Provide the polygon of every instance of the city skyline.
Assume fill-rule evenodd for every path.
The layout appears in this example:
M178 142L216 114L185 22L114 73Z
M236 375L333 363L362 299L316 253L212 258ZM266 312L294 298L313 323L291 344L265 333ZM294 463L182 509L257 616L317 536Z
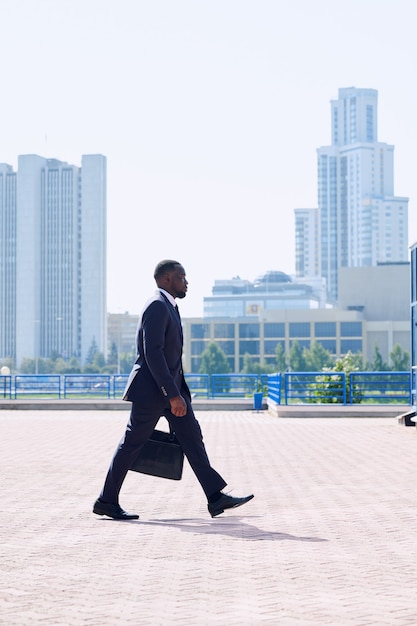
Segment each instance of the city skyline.
M416 87L411 79L417 48L413 30L414 1L354 0L348 5L328 0L283 2L279 1L236 1L208 3L122 0L116 5L109 1L4 1L2 19L4 27L0 50L7 61L1 78L8 95L1 101L0 162L16 164L18 154L40 154L77 164L80 154L105 154L108 160L108 311L138 313L155 286L152 276L155 263L164 257L178 258L186 267L190 285L187 298L179 304L183 316L201 316L204 296L209 294L216 278L231 278L237 274L250 280L270 269L295 274L294 208L317 206L316 148L330 143L328 120L331 102L341 87L375 88L379 94L379 137L395 147L395 194L409 197L409 246L417 237L416 201L417 188L413 155L417 132L415 121Z

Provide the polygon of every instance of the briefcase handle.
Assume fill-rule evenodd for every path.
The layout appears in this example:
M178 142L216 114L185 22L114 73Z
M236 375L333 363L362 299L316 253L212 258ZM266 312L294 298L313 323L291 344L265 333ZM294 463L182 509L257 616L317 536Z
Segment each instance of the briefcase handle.
M170 423L168 421L169 427L170 441L176 441L176 436L175 432L172 427Z

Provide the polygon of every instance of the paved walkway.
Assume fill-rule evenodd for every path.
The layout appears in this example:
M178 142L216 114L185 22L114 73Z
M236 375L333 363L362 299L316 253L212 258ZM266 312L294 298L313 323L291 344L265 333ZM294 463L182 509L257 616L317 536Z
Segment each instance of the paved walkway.
M112 453L123 430L128 412L0 411L1 497L0 546L0 625L5 626L48 625L79 626L264 625L392 625L417 625L417 497L415 485L417 438L415 428L401 426L393 419L274 418L263 412L198 412L213 465L227 478L235 496L255 492L255 499L245 506L211 520L202 493L187 464L182 482L175 482L130 473L123 488L121 503L127 510L141 513L138 521L118 522L93 515L90 508L100 489Z

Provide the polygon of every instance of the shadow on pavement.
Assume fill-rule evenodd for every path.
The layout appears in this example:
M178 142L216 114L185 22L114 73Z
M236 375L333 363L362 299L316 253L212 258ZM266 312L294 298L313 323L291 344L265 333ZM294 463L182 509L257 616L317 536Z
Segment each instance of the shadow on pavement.
M138 521L137 524L144 525L177 528L183 532L207 534L225 535L233 538L250 540L255 541L290 541L313 542L325 542L329 540L317 537L299 536L278 532L269 531L261 529L254 525L244 522L241 517L234 516L233 519L211 520L185 519L165 519L145 521Z

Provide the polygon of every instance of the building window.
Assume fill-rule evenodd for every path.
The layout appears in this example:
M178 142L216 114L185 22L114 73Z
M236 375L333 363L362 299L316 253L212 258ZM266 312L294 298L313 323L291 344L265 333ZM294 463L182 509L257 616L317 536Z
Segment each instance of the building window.
M340 335L343 337L362 337L362 322L340 322Z
M296 340L302 351L305 348L310 350L311 344L310 340L300 340L298 339ZM290 348L291 348L294 342L295 341L291 341L290 344Z
M191 359L191 371L192 373L196 373L199 372L201 364L201 358L199 357L195 357Z
M341 342L341 353L344 354L350 351L354 353L362 352L362 340L358 339L342 339Z
M310 323L304 322L302 322L298 323L294 322L289 324L289 331L290 337L310 337Z
M251 340L247 340L245 341L240 341L239 344L239 353L242 355L247 354L245 353L252 355L259 355L260 351L260 342L258 341Z
M264 338L271 338L276 337L278 338L285 337L285 323L264 323Z
M332 340L320 339L321 340L317 340L317 343L323 345L321 346L332 354L336 354L336 340Z
M210 333L209 326L208 324L192 324L191 327L191 338L194 339L199 339L208 338Z
M281 344L284 350L285 350L285 342L283 341L269 340L265 340L264 343L264 351L265 355L274 355L278 344Z
M239 336L241 339L260 338L260 327L259 323L240 323L239 326Z
M336 337L336 322L315 322L315 337Z
M366 133L367 141L369 142L373 142L374 140L374 134L373 113L373 108L371 105L367 105L366 110Z
M234 355L235 345L234 341L217 341L216 339L216 343L219 348L220 349L227 355Z
M241 372L245 364L245 362L244 357L240 357L239 362L239 371ZM255 358L253 360L252 358L252 363L259 363L259 359ZM233 367L232 370L233 372Z
M191 354L194 355L201 355L203 351L204 351L207 345L207 342L203 341L196 340L191 342Z
M214 324L214 335L216 339L219 338L234 338L235 334L235 326L234 324L222 323L218 323Z

